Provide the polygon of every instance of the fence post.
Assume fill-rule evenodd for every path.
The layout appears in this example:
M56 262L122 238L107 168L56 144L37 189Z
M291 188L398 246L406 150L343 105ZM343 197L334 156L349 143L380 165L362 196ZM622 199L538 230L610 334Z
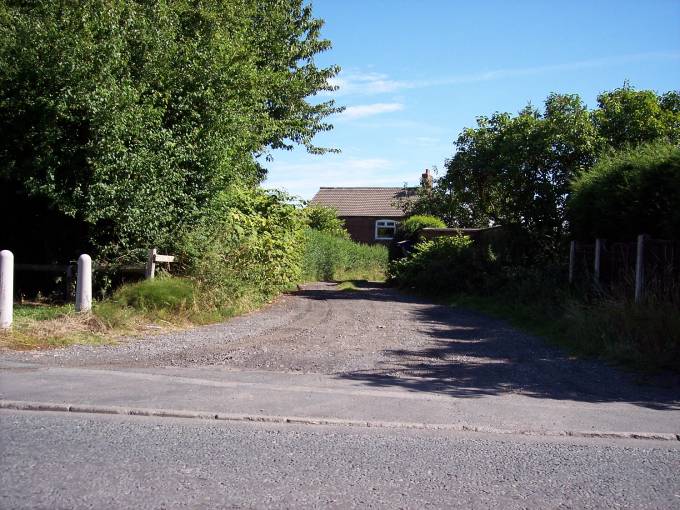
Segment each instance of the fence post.
M648 237L646 234L639 234L637 240L636 266L635 289L635 302L638 303L642 300L644 293L644 280L645 276L644 265L645 242Z
M157 250L158 249L154 248L149 250L148 254L148 258L146 266L145 277L147 279L153 279L155 275L155 259L157 254Z
M76 311L81 312L86 312L92 309L92 264L91 257L86 254L81 254L78 260L77 278L76 287Z
M570 241L569 268L569 284L573 284L574 280L575 265L576 251L576 241Z
M600 283L601 256L602 253L603 239L597 238L595 241L595 246L594 269L594 280L596 284Z
M0 253L0 329L9 329L13 321L13 287L14 265L14 257L12 252L8 250L2 250Z

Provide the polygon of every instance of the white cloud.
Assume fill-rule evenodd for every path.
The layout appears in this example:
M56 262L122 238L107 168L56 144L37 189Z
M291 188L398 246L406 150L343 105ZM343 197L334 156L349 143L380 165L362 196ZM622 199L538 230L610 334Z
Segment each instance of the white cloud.
M340 114L340 118L350 120L358 119L385 113L399 111L404 109L404 105L401 103L374 103L372 104L349 106Z
M440 86L476 83L509 78L560 72L575 71L585 69L607 67L635 62L652 61L673 61L680 60L680 52L666 51L622 55L564 63L518 68L504 68L472 73L409 81L391 79L388 75L374 72L365 73L357 72L341 73L338 77L331 79L331 84L339 86L339 90L327 93L334 96L353 95L369 95L394 92L402 90Z
M338 86L338 90L331 94L340 95L363 94L372 94L387 93L403 89L407 84L404 82L392 80L385 74L371 72L369 73L353 72L355 73L342 73L338 76L329 80L329 83L334 86Z

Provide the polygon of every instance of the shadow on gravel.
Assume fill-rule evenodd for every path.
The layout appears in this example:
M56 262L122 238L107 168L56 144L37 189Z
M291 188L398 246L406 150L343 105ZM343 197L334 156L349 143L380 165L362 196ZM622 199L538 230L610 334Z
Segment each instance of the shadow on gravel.
M673 374L659 378L643 380L641 375L629 373L596 360L574 359L558 349L547 345L540 339L513 329L506 323L472 311L435 304L422 298L404 294L382 285L371 284L358 292L338 292L331 287L301 290L297 295L309 299L368 300L404 304L403 314L413 318L413 327L394 332L394 345L406 344L399 336L417 334L428 338L424 345L416 349L398 349L383 351L387 359L374 369L344 373L338 377L362 382L373 387L402 387L413 391L442 394L460 398L471 398L512 393L533 397L588 402L623 402L660 410L680 410L680 377Z

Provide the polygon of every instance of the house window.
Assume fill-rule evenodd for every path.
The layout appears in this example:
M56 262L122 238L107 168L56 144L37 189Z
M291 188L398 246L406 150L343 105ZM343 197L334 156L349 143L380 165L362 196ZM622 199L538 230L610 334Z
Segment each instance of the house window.
M377 220L375 226L375 240L390 240L394 238L396 230L396 226L397 222L393 220L387 220L383 219L381 220Z

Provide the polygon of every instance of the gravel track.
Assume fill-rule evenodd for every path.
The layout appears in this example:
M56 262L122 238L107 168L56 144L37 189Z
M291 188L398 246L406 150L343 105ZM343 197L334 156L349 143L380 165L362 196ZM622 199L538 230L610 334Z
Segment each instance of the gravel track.
M7 361L25 361L50 366L129 368L162 367L223 367L227 369L264 370L330 374L379 386L400 386L416 391L436 392L461 397L516 393L545 398L579 400L591 402L609 401L630 402L661 409L680 409L680 380L674 376L642 384L634 376L599 362L573 359L538 339L514 330L505 323L474 312L439 305L380 286L367 287L357 291L337 291L333 283L317 283L285 296L261 310L220 324L146 337L131 338L112 346L78 346L38 352L1 352L0 359Z

